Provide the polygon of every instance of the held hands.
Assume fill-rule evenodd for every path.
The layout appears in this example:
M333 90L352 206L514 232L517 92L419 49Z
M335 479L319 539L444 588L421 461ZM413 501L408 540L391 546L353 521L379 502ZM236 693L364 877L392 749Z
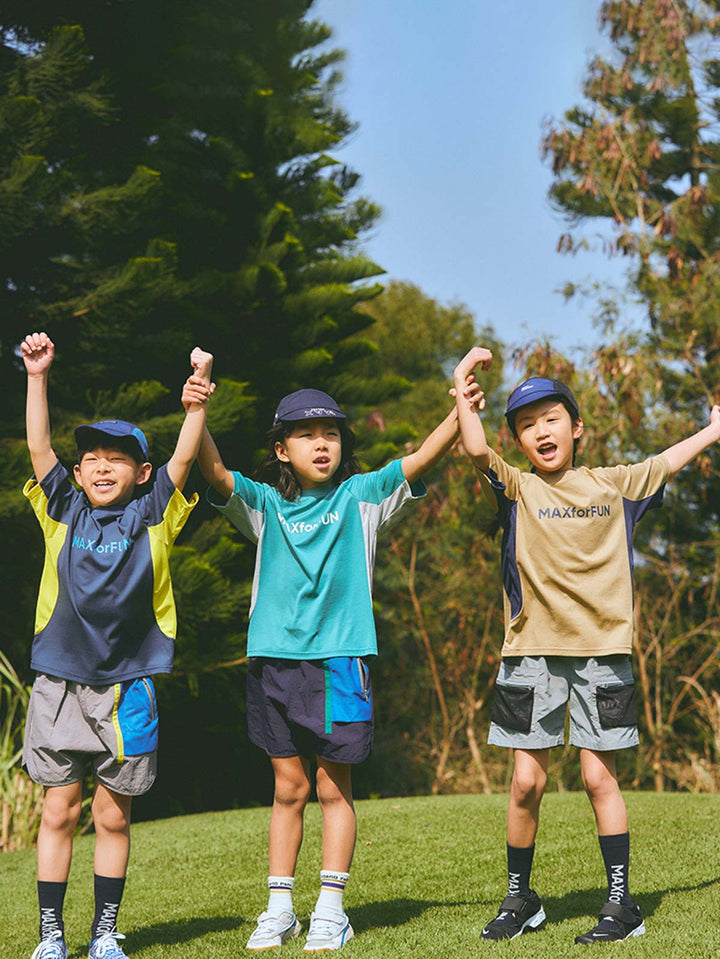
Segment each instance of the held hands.
M492 362L492 352L485 348L476 346L472 348L458 364L454 372L454 388L450 390L450 395L465 397L472 411L478 414L485 406L485 396L476 380L475 370L478 366L483 370L489 369Z
M454 372L454 377L457 387L459 378L460 383L465 383L470 375L473 374L478 365L484 371L488 370L492 363L492 352L485 348L476 346L472 348L458 364Z
M206 380L210 384L211 373L214 358L212 354L202 350L199 346L196 346L190 354L190 360L194 373L198 376ZM214 391L214 384L212 388Z
M480 386L475 380L475 376L472 372L468 377L465 386L461 389L461 394L467 401L472 412L478 413L485 408L485 395ZM449 390L449 395L453 397L457 397L457 389L454 387Z
M54 344L45 332L35 332L27 335L20 345L21 353L28 376L46 375L54 359Z
M711 410L710 417L710 426L713 427L717 435L718 439L720 439L720 405L714 405Z
M193 371L184 384L181 401L186 412L193 404L205 404L215 390L216 386L210 379L213 360L213 355L204 351L199 347L195 347L190 355L190 359Z

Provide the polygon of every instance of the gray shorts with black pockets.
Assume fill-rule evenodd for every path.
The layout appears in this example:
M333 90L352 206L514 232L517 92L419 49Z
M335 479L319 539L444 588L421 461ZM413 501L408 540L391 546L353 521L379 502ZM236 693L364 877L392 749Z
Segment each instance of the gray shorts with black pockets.
M603 657L528 656L503 658L496 682L488 744L530 750L563 745L566 713L569 704L569 741L571 745L598 751L611 751L638 745L638 736L634 681L629 655L615 655Z

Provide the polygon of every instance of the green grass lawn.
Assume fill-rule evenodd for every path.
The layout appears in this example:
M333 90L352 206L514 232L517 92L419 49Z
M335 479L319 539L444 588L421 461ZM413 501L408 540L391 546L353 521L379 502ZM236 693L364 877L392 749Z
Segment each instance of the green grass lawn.
M574 936L589 929L605 896L605 879L590 806L583 794L546 795L533 872L533 884L542 897L549 922L541 932L507 943L480 943L480 928L494 915L505 891L505 796L453 796L361 801L357 805L359 828L357 849L345 902L357 938L342 951L350 959L445 959L489 955L545 959L581 955L588 949L656 959L699 959L720 957L720 796L627 793L632 835L631 888L646 917L647 935L618 945L575 946ZM130 874L119 919L128 955L144 959L242 956L256 917L266 904L268 808L181 817L134 825ZM36 943L37 918L34 851L0 855L0 956L4 959L29 959ZM64 914L70 959L84 957L92 909L92 836L78 838ZM305 930L319 884L321 821L315 804L308 811L294 897L296 910ZM282 947L284 959L300 959L304 936Z

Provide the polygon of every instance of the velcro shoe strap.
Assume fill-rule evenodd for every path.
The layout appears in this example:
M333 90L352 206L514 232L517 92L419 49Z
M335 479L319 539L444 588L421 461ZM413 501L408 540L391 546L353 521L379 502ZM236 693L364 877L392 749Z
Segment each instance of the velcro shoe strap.
M524 897L518 896L512 896L508 895L502 902L500 908L501 911L506 911L519 912L528 900Z
M606 901L600 912L600 918L610 917L618 919L622 922L629 924L636 923L638 918L637 914L624 905L610 901Z

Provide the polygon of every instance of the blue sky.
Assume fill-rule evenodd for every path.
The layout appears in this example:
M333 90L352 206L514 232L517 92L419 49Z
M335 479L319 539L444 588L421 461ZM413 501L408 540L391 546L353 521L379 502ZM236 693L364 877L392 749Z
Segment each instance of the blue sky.
M394 278L412 281L443 303L463 302L482 324L490 321L506 344L520 343L532 336L547 335L564 352L598 343L601 334L591 324L592 304L575 299L566 304L557 290L567 282L591 278L604 284L622 283L622 262L608 260L599 252L569 257L556 252L557 240L568 227L546 199L552 176L538 149L545 119L558 117L579 101L587 64L595 52L608 50L608 40L598 30L596 0L501 0L317 0L310 13L334 28L334 44L347 52L338 100L360 128L336 156L362 174L362 192L383 207L384 216L365 244L366 251Z

